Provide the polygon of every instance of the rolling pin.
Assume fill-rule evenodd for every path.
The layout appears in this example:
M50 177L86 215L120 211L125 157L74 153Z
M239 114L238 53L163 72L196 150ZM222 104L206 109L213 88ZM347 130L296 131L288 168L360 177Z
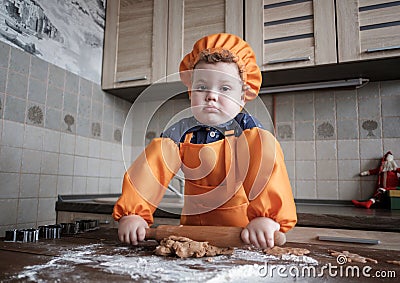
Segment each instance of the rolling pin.
M187 226L182 225L178 226L170 225L160 225L156 228L146 228L146 239L153 239L159 241L172 235L186 237L196 241L203 241L218 247L241 247L246 245L241 239L241 233L243 228L239 227L217 226ZM280 246L286 243L286 235L280 231L276 231L274 235L274 242L276 246Z

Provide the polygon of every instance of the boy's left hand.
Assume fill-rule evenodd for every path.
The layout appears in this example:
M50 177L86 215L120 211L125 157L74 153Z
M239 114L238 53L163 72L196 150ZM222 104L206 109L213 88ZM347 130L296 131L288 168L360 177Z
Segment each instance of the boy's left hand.
M243 241L247 244L252 244L258 248L265 248L274 246L274 235L275 231L279 231L280 227L278 223L271 219L266 217L258 217L251 220L247 226L242 230L241 237Z

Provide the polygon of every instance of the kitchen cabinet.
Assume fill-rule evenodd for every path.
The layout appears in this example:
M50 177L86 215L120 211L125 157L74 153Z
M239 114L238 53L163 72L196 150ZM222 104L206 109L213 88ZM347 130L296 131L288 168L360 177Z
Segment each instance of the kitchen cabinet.
M166 62L167 38L167 31L168 19L165 15L165 11L168 11L168 1L146 0L115 0L111 1L107 1L106 14L106 23L104 37L103 62L102 85L102 89L111 89L148 84L161 78L166 76L165 66Z
M256 53L257 61L262 71L283 69L312 66L333 63L337 63L336 48L335 13L335 9L334 0L296 0L292 1L266 0L251 0L245 2L245 38L253 48Z
M166 81L178 81L180 77L175 75L179 69L179 64L184 55L191 50L193 43L201 37L211 33L228 32L243 36L243 0L206 0L202 1L194 0L116 0L107 2L106 23L104 41L102 88L106 90L151 84L158 81L163 82L166 76L170 75Z
M359 60L393 57L400 55L400 1L380 0L336 0L337 20L337 25L339 62L345 62Z

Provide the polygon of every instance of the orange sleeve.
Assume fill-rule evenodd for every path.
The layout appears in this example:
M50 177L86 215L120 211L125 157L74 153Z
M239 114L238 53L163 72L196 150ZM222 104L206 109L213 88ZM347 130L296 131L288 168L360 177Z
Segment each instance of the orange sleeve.
M280 145L273 135L267 131L257 128L253 128L245 131L246 138L248 143L250 160L249 164L249 168L244 182L244 186L250 202L247 213L249 221L257 217L267 217L272 219L280 224L282 232L286 232L295 226L297 219L296 208L286 168L284 161L284 157Z
M117 221L124 216L133 214L142 216L150 225L153 223L153 214L162 198L169 183L180 167L180 159L178 147L170 138L156 138L147 146L143 153L139 156L125 173L122 188L122 193L115 205L113 211L113 218Z

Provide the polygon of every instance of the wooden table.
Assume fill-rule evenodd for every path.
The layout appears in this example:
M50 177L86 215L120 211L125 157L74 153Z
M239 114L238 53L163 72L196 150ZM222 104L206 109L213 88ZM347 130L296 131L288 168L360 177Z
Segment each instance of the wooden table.
M116 229L99 228L99 230L53 240L42 240L32 243L0 242L0 282L52 281L65 282L226 282L292 282L297 271L300 275L296 281L303 282L359 282L363 281L376 282L396 282L400 277L400 266L388 263L387 260L400 260L400 234L393 232L375 232L298 227L287 233L288 243L284 246L307 248L312 252L306 257L299 256L283 259L265 255L260 251L236 249L232 256L221 256L213 258L186 259L157 257L152 252L157 242L149 241L138 247L127 246L118 242ZM323 242L316 240L316 235L327 235L378 238L382 243L378 245L367 245ZM353 263L337 264L337 258L327 253L330 249L340 251L346 250L378 260L378 263ZM372 277L363 276L362 270L370 266L367 274ZM375 278L376 272L390 278ZM356 276L356 270L360 271L359 277Z

